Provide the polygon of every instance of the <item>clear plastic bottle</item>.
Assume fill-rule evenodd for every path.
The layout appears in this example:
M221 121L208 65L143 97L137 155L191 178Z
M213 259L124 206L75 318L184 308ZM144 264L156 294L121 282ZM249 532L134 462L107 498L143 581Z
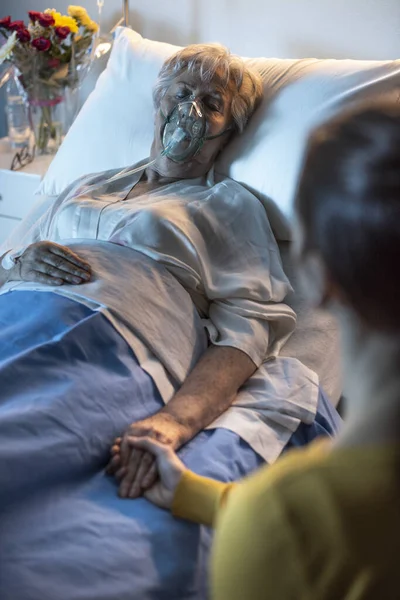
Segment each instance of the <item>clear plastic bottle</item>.
M8 127L8 135L12 148L17 149L22 147L28 144L31 134L31 130L29 120L29 113L27 95L18 77L19 73L17 70L13 69L7 82L6 87L6 115Z

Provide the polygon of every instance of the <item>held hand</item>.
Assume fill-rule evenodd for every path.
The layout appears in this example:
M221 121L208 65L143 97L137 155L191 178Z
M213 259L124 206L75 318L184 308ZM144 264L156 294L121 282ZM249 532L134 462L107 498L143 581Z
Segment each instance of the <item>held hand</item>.
M170 446L160 443L148 437L139 438L133 437L128 437L127 442L129 446L143 451L151 455L155 458L155 462L159 478L150 488L145 491L144 497L161 508L170 509L172 505L176 489L183 474L186 470L184 463L178 457L174 451ZM119 456L121 438L117 438L116 442L112 449L113 456Z
M157 478L157 470L153 454L131 445L130 438L147 438L155 440L173 449L180 447L188 437L184 427L167 414L160 412L142 421L132 424L119 442L117 439L112 449L113 456L107 468L108 474L114 474L120 481L120 487L119 492L121 497L137 498L154 485Z
M159 477L158 481L144 493L144 497L161 508L170 509L172 505L176 489L183 474L187 470L185 465L178 457L172 448L149 438L132 438L129 438L130 445L143 450L155 456L157 470Z
M29 245L20 257L13 269L12 279L32 282L36 282L51 285L62 285L65 283L78 285L89 281L91 277L91 269L89 264L78 256L68 248L49 241L43 241Z

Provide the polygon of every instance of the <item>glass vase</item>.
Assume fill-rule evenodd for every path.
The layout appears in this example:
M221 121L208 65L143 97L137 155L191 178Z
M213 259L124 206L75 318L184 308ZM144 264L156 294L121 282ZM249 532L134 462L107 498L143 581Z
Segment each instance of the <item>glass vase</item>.
M29 144L31 133L29 118L29 112L28 108L27 95L20 81L20 72L14 67L10 67L3 76L6 83L5 108L8 130L8 136L12 149L20 149Z
M41 90L39 94L29 98L30 115L31 125L34 135L37 154L51 154L56 153L61 144L69 125L68 120L68 107L67 107L65 90L57 90L56 94L52 93L46 90Z

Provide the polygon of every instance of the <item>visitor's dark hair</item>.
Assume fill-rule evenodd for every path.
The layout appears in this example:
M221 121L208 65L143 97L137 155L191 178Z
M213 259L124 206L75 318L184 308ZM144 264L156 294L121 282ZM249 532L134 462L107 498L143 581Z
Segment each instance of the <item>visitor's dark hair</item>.
M348 302L363 320L372 327L388 330L400 329L400 104L379 104L375 103L339 117L318 128L310 139L297 194L296 205L298 216L305 229L306 251L315 249L320 252L332 278L342 290Z

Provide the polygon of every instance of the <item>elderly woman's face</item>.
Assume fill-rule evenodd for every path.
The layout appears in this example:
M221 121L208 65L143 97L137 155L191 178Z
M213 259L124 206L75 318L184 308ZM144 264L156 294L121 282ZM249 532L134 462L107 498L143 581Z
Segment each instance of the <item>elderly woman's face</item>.
M201 101L207 124L205 136L214 136L224 132L231 124L231 103L232 95L230 91L222 88L217 80L208 84L201 81L200 77L187 74L183 74L178 76L173 80L161 102L160 106L155 115L155 134L152 149L152 159L160 155L163 150L162 134L165 123L165 116L170 114L173 109L180 103L189 100ZM188 178L203 175L210 169L220 151L230 137L230 131L215 139L206 141L196 156L182 163L177 163L163 155L157 162L157 168L164 176Z

